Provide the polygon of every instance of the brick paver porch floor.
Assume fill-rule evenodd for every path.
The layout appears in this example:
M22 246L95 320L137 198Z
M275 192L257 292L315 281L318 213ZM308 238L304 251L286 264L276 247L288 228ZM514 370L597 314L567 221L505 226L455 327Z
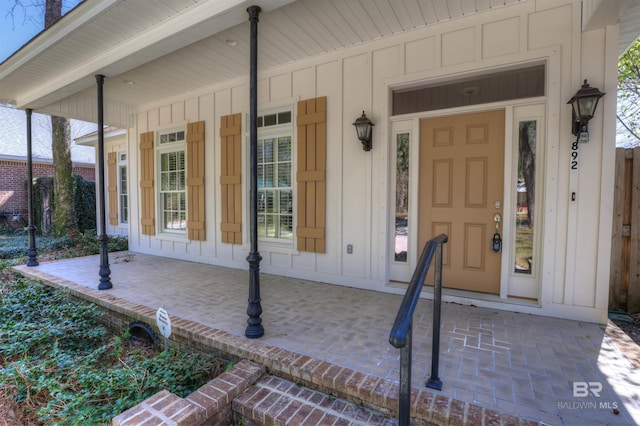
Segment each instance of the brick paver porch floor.
M442 394L548 424L640 424L640 348L627 342L625 353L600 325L445 303L442 310L440 377L444 384ZM292 351L388 379L397 380L399 375L399 351L388 344L388 335L402 296L343 287L272 275L261 274L261 290L265 336L258 340ZM248 290L248 271L226 268L135 253L115 253L110 255L112 289L104 292L155 309L162 305L173 316L190 320L240 336L244 336ZM34 268L18 267L22 272L45 279L55 277L97 289L99 257L92 256L42 264ZM432 302L421 299L414 318L413 387L422 387L430 373ZM599 396L573 397L573 382L598 382L603 385Z

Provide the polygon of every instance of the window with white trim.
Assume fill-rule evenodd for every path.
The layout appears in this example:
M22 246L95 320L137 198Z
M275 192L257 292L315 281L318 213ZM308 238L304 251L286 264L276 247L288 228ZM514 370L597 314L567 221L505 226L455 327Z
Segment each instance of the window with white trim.
M187 230L186 173L185 153L186 151L185 130L173 130L159 133L158 156L158 179L160 183L158 187L159 195L160 226L162 232L178 233L183 234Z
M124 224L128 223L128 203L127 180L128 179L127 172L127 157L126 153L118 153L118 188L119 210L119 215L120 223Z
M260 239L285 242L289 244L293 244L293 218L294 206L293 183L293 132L292 113L290 109L263 114L257 118L258 135L257 148L258 209L258 235Z

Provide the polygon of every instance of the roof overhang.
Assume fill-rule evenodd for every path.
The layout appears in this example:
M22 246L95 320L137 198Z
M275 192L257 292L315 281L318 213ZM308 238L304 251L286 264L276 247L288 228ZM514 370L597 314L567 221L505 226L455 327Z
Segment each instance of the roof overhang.
M609 25L620 24L620 32L618 56L620 56L633 44L640 34L640 0L583 0L582 31L588 31Z
M9 103L21 109L40 109L95 86L95 75L116 76L248 20L246 9L252 5L259 5L265 13L295 0L219 0L213 1L177 0L169 8L162 2L128 2L124 0L84 1L50 28L40 34L0 65L0 102ZM83 42L96 48L93 50L79 50L75 47ZM127 22L126 30L116 25L118 21ZM96 32L100 34L100 40L90 36ZM139 14L140 18L130 17Z
M126 138L127 130L120 128L108 127L103 130L103 137L105 142L109 142L121 139L123 140ZM85 135L81 136L75 139L74 140L77 145L86 146L97 146L98 140L98 132L96 131Z
M17 107L96 122L96 74L104 75L105 123L118 127L131 127L134 112L168 99L175 99L230 80L247 77L249 70L249 27L247 7L258 4L261 8L259 31L259 69L264 70L422 27L489 11L501 7L529 7L529 0L498 0L490 2L478 2L471 0L448 0L419 3L414 1L380 0L373 2L350 1L328 2L313 0L183 0L161 1L91 0L82 3L0 65L0 99ZM621 49L626 49L640 32L640 0L583 0L583 31L618 23L627 31L621 38Z

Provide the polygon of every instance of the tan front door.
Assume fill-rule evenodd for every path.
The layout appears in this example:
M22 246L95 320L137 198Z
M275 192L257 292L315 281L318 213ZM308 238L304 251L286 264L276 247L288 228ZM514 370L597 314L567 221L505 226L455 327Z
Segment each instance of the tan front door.
M492 251L492 239L496 230L494 219L496 213L502 215L504 163L504 110L493 111L424 119L420 123L419 230L419 245L420 251L427 240L441 233L448 233L449 241L445 248L443 259L444 266L442 282L444 287L499 294L500 285L501 254Z

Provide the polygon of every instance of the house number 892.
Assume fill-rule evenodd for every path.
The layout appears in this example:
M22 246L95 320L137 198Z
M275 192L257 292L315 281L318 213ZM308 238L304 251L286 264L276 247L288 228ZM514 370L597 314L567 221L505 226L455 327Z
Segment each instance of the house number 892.
M578 168L578 147L579 143L580 142L576 141L572 143L571 148L571 169L573 170L577 170Z

